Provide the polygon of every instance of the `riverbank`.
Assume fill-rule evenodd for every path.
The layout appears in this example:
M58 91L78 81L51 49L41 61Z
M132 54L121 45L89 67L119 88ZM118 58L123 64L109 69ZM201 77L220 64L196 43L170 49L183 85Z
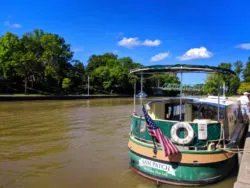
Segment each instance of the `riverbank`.
M85 99L89 99L108 98L122 98L133 97L133 95L101 95L103 94L97 95L41 95L33 94L29 95L19 94L15 94L13 95L0 95L0 101L20 101L39 100L70 100ZM238 96L232 96L227 98L229 99L227 100L236 101L238 97Z
M0 101L22 101L39 100L69 100L86 99L90 99L107 98L122 98L133 97L130 95L0 95Z

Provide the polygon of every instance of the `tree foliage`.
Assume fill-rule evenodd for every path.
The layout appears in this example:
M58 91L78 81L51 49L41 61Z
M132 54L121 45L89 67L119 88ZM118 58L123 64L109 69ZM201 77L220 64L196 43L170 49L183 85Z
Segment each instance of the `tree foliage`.
M7 81L12 84L13 90L19 90L22 88L19 86L24 84L24 93L26 93L28 87L30 92L35 92L38 90L45 90L53 93L62 91L61 85L63 78L68 76L68 72L70 72L73 67L71 63L73 55L73 53L70 49L70 45L66 43L63 38L56 34L46 33L41 30L35 30L32 32L27 32L20 38L13 34L9 32L4 35L0 38L0 72L2 76Z
M243 71L243 75L244 81L250 83L250 58L249 56L247 63L246 62L246 67Z
M236 74L236 76L230 75L226 75L220 74L220 91L222 88L223 84L225 84L226 90L226 94L227 96L231 95L236 94L240 84L240 76L243 69L242 68L243 66L241 61L237 61L233 64L234 66L234 70ZM212 74L208 74L205 84L204 88L205 92L206 93L214 95L217 95L218 93L218 84L219 78L217 73L210 73ZM233 67L231 63L224 63L224 62L219 65L220 68L223 68L232 70L232 66Z
M139 63L135 63L132 59L128 57L118 58L118 56L112 53L106 53L102 55L97 55L93 54L88 61L88 65L85 70L84 64L80 61L73 58L73 53L63 37L56 34L49 33L36 29L34 31L25 33L23 36L19 37L12 33L8 32L4 35L0 37L0 76L1 74L0 92L5 92L1 87L1 82L11 88L8 92L41 93L50 93L57 94L64 93L65 91L78 94L82 94L87 92L87 77L90 76L91 93L117 93L128 94L133 92L133 77L129 74L129 70L141 66Z
M90 90L91 94L103 93L110 94L132 94L134 89L134 82L137 81L137 93L140 89L140 79L135 75L130 75L129 70L142 66L142 64L135 62L129 57L123 57L119 58L116 54L110 53L106 53L99 55L94 54L90 56L85 67L83 63L77 59L73 59L74 54L70 47L70 44L66 43L65 39L57 34L49 33L42 30L35 29L34 31L26 33L20 37L10 32L5 33L0 39L0 92L17 93L34 93L57 94L61 94L65 92L75 94L87 94L88 76L90 81ZM244 68L242 61L237 61L233 64L229 63L222 63L218 66L222 68L232 69L236 72L236 76L225 75L221 75L221 83L225 83L227 90L227 95L235 94L238 90L239 93L247 89L250 82L250 56ZM149 94L153 93L157 85L162 86L166 83L180 83L176 75L157 74L149 78L146 76L143 82L143 89ZM217 88L218 74L208 74L205 86L205 92L211 94L217 94ZM176 95L176 92L171 93L167 92L166 95Z
M10 78L12 75L13 64L19 51L20 47L20 42L18 36L14 35L13 33L7 32L4 36L0 37L0 72L2 76L6 79Z
M69 78L64 78L62 84L62 88L65 89L69 88L71 83L71 79Z
M132 58L127 57L119 58L115 55L111 53L104 53L106 54L95 56L97 55L94 55L89 58L88 65L86 68L86 72L90 75L91 79L92 86L93 86L95 91L98 92L104 91L107 93L119 93L128 94L133 92L133 78L129 73L130 69L136 68L143 65L133 62Z
M248 82L242 82L239 87L237 91L238 94L242 94L246 91L250 91L250 83Z

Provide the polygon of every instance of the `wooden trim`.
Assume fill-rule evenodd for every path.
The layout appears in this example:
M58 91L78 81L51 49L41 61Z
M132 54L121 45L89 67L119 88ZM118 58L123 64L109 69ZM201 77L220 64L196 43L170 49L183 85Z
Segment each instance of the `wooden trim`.
M157 154L155 155L152 148L145 147L135 143L130 140L129 139L128 145L129 149L134 152L146 157L155 159L168 162L173 162L189 164L201 164L214 163L221 162L233 157L236 154L223 151L219 153L218 153L196 154L195 152L190 154L185 153L181 153L177 155L165 157L164 158L162 150L157 150Z

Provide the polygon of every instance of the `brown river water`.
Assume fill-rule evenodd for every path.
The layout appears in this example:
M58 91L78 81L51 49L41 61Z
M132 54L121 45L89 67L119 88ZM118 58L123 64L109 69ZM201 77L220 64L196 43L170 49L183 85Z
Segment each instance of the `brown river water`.
M63 188L86 188L114 188L152 188L156 187L155 182L144 178L132 172L129 167L127 142L130 128L130 116L133 111L133 99L130 98L126 99L98 99L84 100L62 101L42 101L0 102L0 188L54 188L58 187ZM237 174L235 172L222 182L204 187L208 188L228 188L233 186ZM173 186L164 184L159 187L166 188L176 188L179 186Z

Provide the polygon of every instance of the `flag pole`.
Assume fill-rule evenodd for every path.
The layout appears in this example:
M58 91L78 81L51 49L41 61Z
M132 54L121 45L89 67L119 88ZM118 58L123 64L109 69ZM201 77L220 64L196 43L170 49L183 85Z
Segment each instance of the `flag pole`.
M220 117L220 75L218 71L218 103L217 116L218 114L217 118L219 121Z
M179 119L181 122L182 118L182 70L181 72L181 76L180 89L180 115ZM181 68L182 68L182 67L181 66Z
M134 114L136 110L135 108L137 107L135 107L136 105L136 77L134 80Z

